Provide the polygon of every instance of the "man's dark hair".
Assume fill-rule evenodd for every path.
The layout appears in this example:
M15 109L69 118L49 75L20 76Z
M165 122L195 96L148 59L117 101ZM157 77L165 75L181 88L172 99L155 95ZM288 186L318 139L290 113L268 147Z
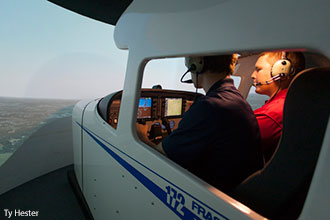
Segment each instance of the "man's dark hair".
M235 66L237 61L237 54L233 54L232 55L228 55L208 56L204 56L204 65L203 72L208 71L218 73L224 73L227 75L232 75L234 71Z

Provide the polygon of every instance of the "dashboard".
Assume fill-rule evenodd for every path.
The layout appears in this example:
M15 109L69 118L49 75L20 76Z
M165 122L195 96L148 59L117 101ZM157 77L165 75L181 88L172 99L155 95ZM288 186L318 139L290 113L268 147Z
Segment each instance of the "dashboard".
M142 89L137 111L137 123L147 126L148 134L149 139L155 143L159 142L168 135L175 129L176 129L183 115L191 106L196 98L202 96L202 94L190 92L174 90L152 89ZM120 91L115 94L107 96L100 100L98 107L98 111L101 117L114 128L117 128L120 111L120 106L122 91Z

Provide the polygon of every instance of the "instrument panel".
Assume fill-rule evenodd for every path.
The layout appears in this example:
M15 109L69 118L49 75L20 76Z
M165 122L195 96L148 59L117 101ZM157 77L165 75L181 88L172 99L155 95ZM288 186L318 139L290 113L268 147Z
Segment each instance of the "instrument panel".
M175 90L151 89L142 89L137 111L137 122L148 127L149 139L155 142L170 134L175 129L176 129L183 115L191 106L196 98L202 96L202 94ZM117 128L120 111L120 106L122 91L116 92L116 94L104 97L99 103L98 110L102 118L110 124L113 128Z

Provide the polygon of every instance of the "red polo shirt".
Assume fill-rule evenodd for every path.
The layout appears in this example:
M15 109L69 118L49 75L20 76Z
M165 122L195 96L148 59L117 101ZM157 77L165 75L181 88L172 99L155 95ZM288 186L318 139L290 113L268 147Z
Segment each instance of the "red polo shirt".
M261 137L261 148L266 162L271 158L277 146L282 132L283 120L283 110L285 98L287 93L287 88L278 93L264 104L262 107L255 110L254 113L258 121Z

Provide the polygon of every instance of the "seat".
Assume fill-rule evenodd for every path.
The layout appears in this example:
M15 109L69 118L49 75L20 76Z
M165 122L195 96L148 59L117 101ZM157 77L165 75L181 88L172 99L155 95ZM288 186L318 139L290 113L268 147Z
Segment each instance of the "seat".
M330 108L330 67L325 67L305 70L298 74L290 84L284 106L282 136L275 154L262 170L257 172L252 175L232 191L229 195L265 217L272 219L296 219L301 212L312 178L322 144L329 116Z

